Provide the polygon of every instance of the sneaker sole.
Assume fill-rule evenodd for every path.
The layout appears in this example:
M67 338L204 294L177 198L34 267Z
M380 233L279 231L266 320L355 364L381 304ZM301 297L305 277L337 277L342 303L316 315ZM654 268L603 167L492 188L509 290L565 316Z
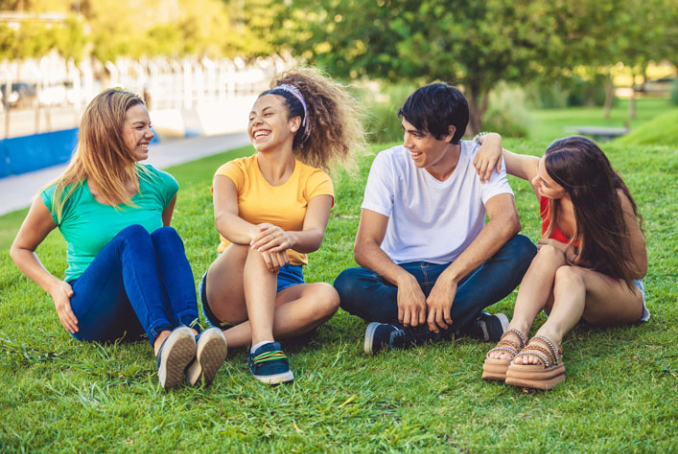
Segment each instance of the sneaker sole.
M196 346L193 332L188 328L180 328L180 333L173 332L174 336L163 348L160 367L158 370L158 375L161 386L165 389L175 388L183 384L184 378L184 372L187 366L195 356L196 352Z
M367 327L365 332L364 345L364 350L366 354L371 355L373 354L373 344L374 334L376 330L380 323L376 322L371 322Z
M187 371L186 376L188 383L192 386L199 386L202 382L205 386L209 386L214 379L219 369L225 360L227 353L227 343L222 334L209 332L209 338L205 341L199 343L195 362Z
M263 376L259 375L253 375L256 379L263 383L271 385L277 385L281 383L290 383L294 380L294 376L291 370L281 374Z
M502 334L507 331L509 325L509 321L508 317L505 314L501 313L494 314L499 320L501 324L502 328Z

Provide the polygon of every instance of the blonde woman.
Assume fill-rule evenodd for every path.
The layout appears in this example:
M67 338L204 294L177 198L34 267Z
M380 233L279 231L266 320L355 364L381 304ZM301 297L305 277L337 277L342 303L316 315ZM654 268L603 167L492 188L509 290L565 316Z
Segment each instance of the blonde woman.
M339 296L332 286L324 283L305 284L302 267L308 263L307 255L320 247L334 200L332 183L326 171L335 159L346 160L362 140L362 131L352 101L339 85L311 70L294 70L274 81L271 89L260 94L249 115L248 133L257 154L226 163L217 170L212 183L216 226L222 237L218 257L204 276L200 291L204 311L212 324L226 328L225 336L231 348L251 345L249 361L251 372L259 381L273 385L292 381L294 376L277 340L306 333L331 318L339 306Z
M51 295L62 326L78 340L104 342L123 338L135 340L145 333L156 353L159 381L165 389L183 384L185 374L191 386L211 382L226 355L226 343L220 330L212 329L200 333L194 282L182 241L175 230L169 227L179 186L171 175L139 162L148 157L150 141L154 138L148 113L140 97L122 90L112 89L102 92L91 101L82 118L77 149L66 171L43 189L35 199L10 251L11 257L21 271ZM65 282L54 276L43 267L35 251L48 234L58 227L66 241L68 266Z

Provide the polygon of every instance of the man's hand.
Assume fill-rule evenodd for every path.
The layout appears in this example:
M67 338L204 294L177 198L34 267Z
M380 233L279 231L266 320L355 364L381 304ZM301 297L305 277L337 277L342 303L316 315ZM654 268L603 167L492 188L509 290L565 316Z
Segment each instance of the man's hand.
M406 327L415 327L421 324L425 323L427 310L425 297L416 279L411 275L398 285L397 301L398 307L398 320Z
M64 328L72 334L79 331L78 325L78 321L72 310L70 299L74 294L73 290L69 284L63 281L58 281L51 290L50 293L53 299L58 316Z
M445 279L442 275L436 282L426 302L428 307L428 325L430 330L438 334L441 329L446 329L453 323L450 314L456 293L457 287L457 282L451 279Z

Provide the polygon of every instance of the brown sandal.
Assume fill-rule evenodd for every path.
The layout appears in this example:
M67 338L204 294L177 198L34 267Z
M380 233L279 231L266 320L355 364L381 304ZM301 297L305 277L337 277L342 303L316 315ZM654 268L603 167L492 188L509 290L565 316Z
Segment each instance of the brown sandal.
M497 345L487 353L483 366L482 379L489 380L495 380L504 381L506 377L506 372L510 363L513 359L525 345L527 343L527 339L525 335L516 329L510 329L505 331ZM495 351L501 351L509 354L512 358L506 359L489 358L489 354ZM520 342L519 343L507 338L507 334L513 334L517 336Z
M527 345L514 359L509 366L506 375L506 384L528 388L542 389L546 390L551 389L561 382L565 380L565 369L562 359L562 346L556 347L552 341L545 336L537 335L532 338ZM537 357L541 364L515 364L515 358L530 355Z

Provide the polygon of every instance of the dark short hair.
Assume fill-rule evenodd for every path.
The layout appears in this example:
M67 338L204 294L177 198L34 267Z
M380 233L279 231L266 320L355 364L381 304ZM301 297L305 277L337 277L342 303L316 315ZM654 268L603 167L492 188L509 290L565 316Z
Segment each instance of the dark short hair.
M450 125L454 126L456 130L451 141L452 144L458 144L465 133L469 118L469 110L467 100L458 88L443 83L433 83L418 89L408 97L404 104L398 111L398 117L403 118L413 125L418 131L428 132L439 141L448 133Z

